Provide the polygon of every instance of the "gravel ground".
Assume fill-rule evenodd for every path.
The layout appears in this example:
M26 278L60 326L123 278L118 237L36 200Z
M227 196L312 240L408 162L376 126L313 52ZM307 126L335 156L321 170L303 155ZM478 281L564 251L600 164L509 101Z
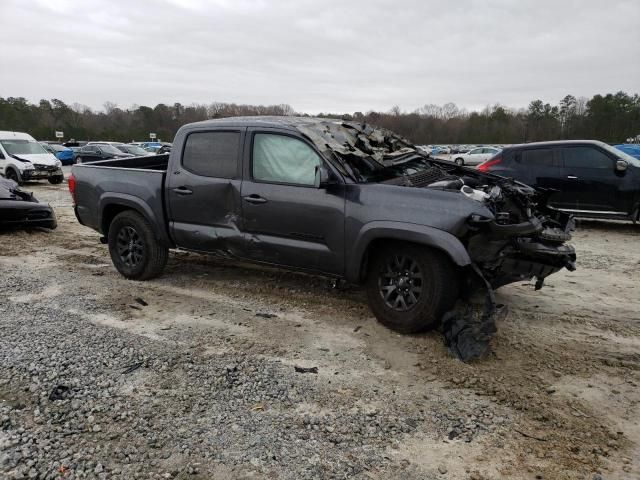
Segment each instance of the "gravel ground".
M509 306L509 314L500 322L492 357L467 366L449 357L437 333L402 337L377 325L367 308L363 293L359 289L331 290L324 279L251 266L188 253L173 253L164 277L145 283L127 281L116 273L97 234L76 223L65 186L33 185L26 187L55 206L60 224L56 231L1 232L0 238L0 478L204 478L521 479L631 479L640 477L640 317L639 256L630 245L640 237L640 227L609 222L581 222L574 241L579 255L579 270L553 276L539 293L527 282L500 289L498 299ZM296 371L296 367L317 367L317 373Z

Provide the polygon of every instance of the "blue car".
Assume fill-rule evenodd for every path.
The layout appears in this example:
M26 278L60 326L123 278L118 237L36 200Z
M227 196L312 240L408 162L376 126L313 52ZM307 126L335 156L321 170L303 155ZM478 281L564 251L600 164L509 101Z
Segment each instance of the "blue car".
M67 147L57 144L51 144L44 142L39 143L49 152L53 154L64 165L70 165L74 164L74 160L75 156L73 150Z
M615 148L624 152L625 153L638 159L640 159L640 144L620 144L618 145L614 145Z

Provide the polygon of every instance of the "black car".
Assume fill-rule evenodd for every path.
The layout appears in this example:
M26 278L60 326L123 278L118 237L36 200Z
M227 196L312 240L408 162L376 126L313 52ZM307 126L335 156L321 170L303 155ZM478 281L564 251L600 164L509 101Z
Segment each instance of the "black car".
M21 190L16 182L0 177L0 228L45 227L43 228L55 229L57 225L57 221L54 211L48 204L39 202L32 194Z
M130 157L133 155L123 152L111 144L90 144L84 146L78 151L76 153L76 157L75 159L76 163L88 163L102 160L124 158Z
M581 217L617 219L638 221L640 213L640 160L602 142L589 140L583 141L571 140L523 144L507 147L490 159L476 168L484 173L490 173L512 178L539 189L546 190L549 195L549 205Z

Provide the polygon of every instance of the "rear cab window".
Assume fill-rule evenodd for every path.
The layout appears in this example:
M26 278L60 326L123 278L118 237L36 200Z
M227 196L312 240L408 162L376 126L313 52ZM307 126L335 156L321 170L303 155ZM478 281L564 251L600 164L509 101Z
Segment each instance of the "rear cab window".
M239 131L204 131L188 133L182 156L182 167L195 175L218 178L235 179L239 178L239 158L241 134Z

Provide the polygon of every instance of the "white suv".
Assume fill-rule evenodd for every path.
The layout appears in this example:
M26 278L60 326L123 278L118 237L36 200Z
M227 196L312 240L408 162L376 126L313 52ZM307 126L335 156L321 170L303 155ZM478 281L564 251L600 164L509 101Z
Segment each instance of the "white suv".
M5 131L0 131L0 174L20 184L26 181L43 179L47 179L52 184L61 184L64 179L61 162L52 154L48 152L32 137L26 133Z

